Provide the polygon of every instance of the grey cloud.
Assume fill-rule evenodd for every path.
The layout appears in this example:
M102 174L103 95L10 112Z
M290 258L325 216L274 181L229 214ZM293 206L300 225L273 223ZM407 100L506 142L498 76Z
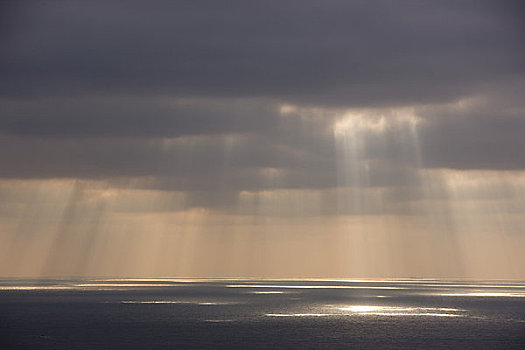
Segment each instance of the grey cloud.
M269 182L259 175L260 170L266 168L288 169L308 173L315 179L316 173L333 172L334 159L312 154L301 154L301 151L285 144L269 144L266 139L252 135L241 137L231 150L227 140L219 137L202 137L177 139L170 144L169 141L153 139L110 138L106 139L52 139L46 138L0 137L0 160L4 166L0 170L0 176L11 178L41 178L64 177L93 178L118 177L159 177L168 176L172 187L183 187L189 190L194 189L210 188L223 185L242 189L246 187L267 187Z
M439 167L459 169L497 169L520 170L525 168L525 158L523 154L525 147L525 138L523 137L525 129L525 109L520 110L488 109L485 105L480 108L465 111L445 110L430 114L420 129L420 145L425 167Z
M177 101L155 98L147 99L138 97L122 96L100 97L23 100L5 100L0 102L0 132L16 135L56 137L157 137L157 138L204 134L217 134L251 132L263 132L276 124L277 112L274 106L259 101L241 102L233 100L223 101L200 100L194 101Z
M275 188L325 188L343 185L362 186L405 186L418 182L412 169L425 168L485 169L524 169L523 159L525 120L520 109L500 109L496 100L462 110L447 106L424 109L417 112L423 121L417 128L417 135L413 134L406 122L390 122L384 131L364 130L358 131L362 146L355 159L351 159L352 146L348 146L346 155L339 150L332 129L333 118L319 118L305 119L297 115L279 116L273 108L231 110L224 109L208 117L223 125L217 129L197 128L167 127L154 115L145 121L154 129L126 129L128 125L98 118L102 125L93 125L100 130L83 132L90 137L49 137L44 130L28 126L22 135L0 135L0 160L4 166L0 170L0 177L18 178L76 177L83 178L149 177L156 178L150 186L169 189L208 190L215 188L229 188L234 190ZM340 181L341 167L349 166L347 173L358 171L361 180ZM75 132L57 123L56 131L75 136ZM278 175L264 174L264 169L276 169ZM195 134L191 136L178 135L182 131ZM227 119L232 117L235 122L228 126ZM204 104L199 109L213 111ZM62 118L67 126L67 116L67 112ZM106 134L114 137L92 137ZM177 137L158 137L158 135L169 135ZM79 116L76 120L90 120ZM488 109L487 104L497 108Z
M384 188L387 201L400 202L422 198L420 170L426 168L525 170L523 85L525 62L523 4L512 1L379 2L297 1L261 2L129 2L83 2L3 2L0 56L0 178L58 178L99 179L117 186L189 193L189 205L224 208L235 204L241 191L284 189ZM406 124L393 122L382 132L359 130L363 149L341 151L331 129L338 113L348 107L389 108L412 105L421 119L416 139ZM314 106L325 111L318 117L293 111L282 116L278 108L283 104L297 105L299 110ZM449 106L455 101L481 96L487 100L464 109ZM342 210L332 198L324 201L328 212L357 212L350 204ZM380 212L379 202L368 207L364 202L361 213Z
M62 2L24 3L11 6L9 23L4 31L0 67L3 76L0 93L11 96L47 96L102 93L167 94L177 96L264 97L299 103L333 105L366 105L420 103L452 99L470 93L483 83L508 78L524 71L525 51L521 42L523 35L523 5L513 1L489 2L362 2L286 1L257 3L243 1L217 2L127 2L124 7L120 2Z

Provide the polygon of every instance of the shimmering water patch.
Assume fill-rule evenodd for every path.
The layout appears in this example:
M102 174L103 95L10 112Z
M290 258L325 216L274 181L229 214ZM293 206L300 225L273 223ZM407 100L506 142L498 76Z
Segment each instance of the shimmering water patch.
M284 289L363 289L372 290L379 289L392 290L407 289L403 287L387 286L365 286L343 285L280 285L252 284L230 284L225 287L232 288L261 288Z
M62 286L58 285L46 286L41 286L35 285L33 286L0 286L0 290L13 291L35 290L71 290L76 288L73 286L66 286L68 285Z
M125 304L188 304L206 306L223 305L227 305L232 304L234 303L220 302L201 302L195 301L173 300L144 300L146 301L140 300L122 300L124 301L120 301L120 303Z
M334 316L334 314L320 313L293 313L289 314L273 313L267 313L269 314L265 314L265 316L272 317L319 317Z
M339 310L345 312L350 312L350 314L363 315L388 316L419 316L442 317L455 317L466 316L464 309L450 308L418 307L392 306L361 305L350 305L352 306L339 307Z
M525 297L525 293L509 292L463 292L459 293L442 293L438 295L445 296L449 296L470 297L504 297L523 298Z

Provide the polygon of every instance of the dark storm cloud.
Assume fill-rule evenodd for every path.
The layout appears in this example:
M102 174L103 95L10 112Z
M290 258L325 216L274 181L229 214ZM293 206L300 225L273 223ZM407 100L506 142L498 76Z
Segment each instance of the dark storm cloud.
M242 103L230 100L226 102L205 100L176 102L164 99L129 97L94 97L89 98L73 98L0 101L0 132L17 135L60 137L174 137L186 135L256 132L263 132L274 126L278 114L274 107L260 102Z
M240 192L273 189L330 189L338 186L390 188L393 198L420 198L420 167L466 169L525 169L524 151L525 109L522 103L525 64L523 4L512 1L367 2L347 1L212 2L190 1L165 2L58 1L52 2L4 2L0 27L0 178L73 178L109 180L114 186L128 186L169 191L190 191L190 205L217 207L234 204ZM383 132L363 129L358 132L362 146L347 173L359 167L357 179L341 180L340 175L353 150L341 153L332 126L346 108L381 109L412 105L421 119L417 140L408 125L392 120ZM447 106L473 96L488 102L460 109ZM282 114L278 108L284 103L298 107ZM312 107L323 112L304 112Z
M226 116L246 117L247 123L239 122L237 129L182 129L188 136L181 136L181 128L157 125L159 118L144 119L153 129L136 130L128 129L128 123L118 124L111 120L111 112L107 115L108 123L102 118L94 118L102 125L93 125L99 132L64 129L61 135L58 124L52 138L48 133L50 129L29 128L19 135L0 135L0 176L10 178L47 178L60 177L96 179L130 177L150 178L143 186L157 189L197 191L219 189L236 191L278 188L328 188L340 185L382 187L418 185L417 168L487 169L525 169L522 152L525 147L523 132L525 126L522 108L500 108L496 100L464 108L441 106L417 110L416 114L422 119L414 134L408 121L389 118L384 130L364 129L357 132L361 145L356 159L351 159L355 146L348 146L344 154L343 144L352 140L335 139L332 127L334 117L301 118L301 114L280 117L270 108L251 109L244 106L239 110L249 110L246 114L236 111L213 114L224 123ZM360 179L342 180L338 178L342 170L348 176L354 173L357 168ZM174 138L159 138L158 135L179 136ZM68 125L66 112L62 123ZM84 137L63 137L80 134Z
M181 96L258 97L262 96L300 103L335 105L362 105L420 103L452 99L469 93L482 84L524 72L525 56L523 45L523 5L513 1L368 2L360 1L280 1L276 2L216 1L135 2L86 1L82 2L39 2L7 3L0 58L2 77L0 93L10 96L49 96L77 94L126 93L151 95L162 94Z
M525 158L523 154L525 147L525 109L515 111L502 109L496 110L477 109L466 111L450 111L446 109L433 116L428 116L428 120L421 126L420 135L422 156L425 167L438 167L460 169L507 169L512 170L525 169Z
M323 155L331 150L309 151L301 148L301 144L287 144L284 139L279 143L270 143L267 138L255 135L247 135L236 141L234 145L230 145L228 141L219 137L201 137L181 138L173 142L155 139L120 138L84 139L70 139L31 138L6 136L0 137L0 160L3 165L0 169L0 176L10 178L43 178L66 177L96 179L119 177L139 177L160 178L149 185L156 188L198 190L222 187L239 190L246 189L280 187L303 187L308 184L317 187L334 186L334 179L322 179L323 176L334 176L335 159ZM271 176L264 176L264 168L283 169L299 175L285 180L281 183L272 183ZM297 182L301 177L305 180Z

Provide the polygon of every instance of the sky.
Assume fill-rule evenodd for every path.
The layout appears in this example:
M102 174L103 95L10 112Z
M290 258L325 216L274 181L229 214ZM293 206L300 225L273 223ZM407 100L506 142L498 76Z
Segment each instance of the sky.
M525 5L520 1L179 1L0 1L0 276L60 276L323 278L440 278L525 279L525 21Z

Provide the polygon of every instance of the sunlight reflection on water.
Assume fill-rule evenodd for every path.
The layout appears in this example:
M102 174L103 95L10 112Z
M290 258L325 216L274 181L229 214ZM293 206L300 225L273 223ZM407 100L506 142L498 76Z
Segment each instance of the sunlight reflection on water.
M359 305L349 305L351 306L337 307L336 308L329 306L332 312L323 312L315 313L311 312L305 313L268 313L264 316L271 317L323 317L356 316L404 316L409 317L416 316L439 317L464 317L468 315L464 312L467 310L452 308L413 307L395 306L360 305Z
M407 289L403 287L383 286L367 286L345 285L282 285L252 284L230 284L225 287L232 288L256 288L293 289L377 289L392 290Z
M234 304L236 303L220 302L206 302L190 301L168 300L149 300L145 301L137 300L122 300L124 301L120 301L120 303L125 304L186 304L206 306L223 305L229 305Z
M452 317L467 316L459 312L465 312L465 310L454 308L443 308L421 307L408 307L386 306L360 305L353 305L339 308L342 311L348 311L353 314L364 315L396 316L424 316L447 317Z
M513 297L521 298L525 297L525 293L507 292L465 292L463 293L442 293L438 295L443 296L450 296L471 297Z

